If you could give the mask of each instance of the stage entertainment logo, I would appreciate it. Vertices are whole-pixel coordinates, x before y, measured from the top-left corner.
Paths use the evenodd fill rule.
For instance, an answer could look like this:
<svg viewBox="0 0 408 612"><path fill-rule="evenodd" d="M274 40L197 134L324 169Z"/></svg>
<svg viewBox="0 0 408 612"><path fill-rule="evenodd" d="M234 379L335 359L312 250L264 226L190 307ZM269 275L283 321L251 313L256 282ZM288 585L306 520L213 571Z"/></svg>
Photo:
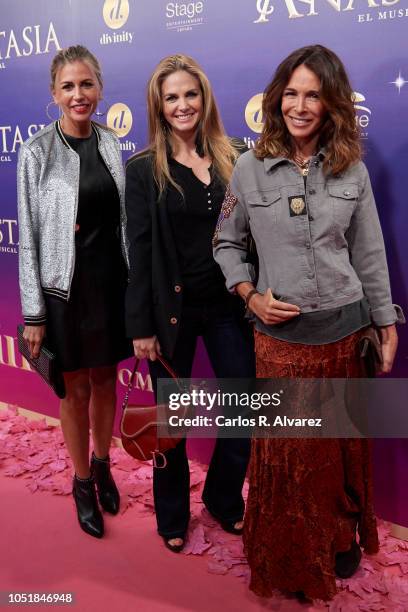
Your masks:
<svg viewBox="0 0 408 612"><path fill-rule="evenodd" d="M114 130L120 139L121 139L128 135L132 127L133 123L132 113L128 106L122 103L115 103L109 108L107 115L107 126ZM120 147L122 151L127 151L133 154L136 150L136 143L130 140L120 141Z"/></svg>
<svg viewBox="0 0 408 612"><path fill-rule="evenodd" d="M20 145L28 138L32 136L36 132L46 126L43 124L30 124L26 129L22 131L19 125L14 126L10 125L6 125L0 126L0 163L7 163L15 161L16 154Z"/></svg>
<svg viewBox="0 0 408 612"><path fill-rule="evenodd" d="M365 96L358 92L353 92L353 99L354 105L356 112L356 123L360 130L360 134L362 138L368 138L368 129L370 121L371 115L371 110L367 106L360 104L366 101Z"/></svg>
<svg viewBox="0 0 408 612"><path fill-rule="evenodd" d="M132 43L134 38L134 33L123 29L119 31L126 23L129 17L130 9L129 4L129 0L105 0L103 7L103 18L107 26L115 32L103 33L99 40L101 45L108 45L126 43Z"/></svg>
<svg viewBox="0 0 408 612"><path fill-rule="evenodd" d="M258 13L258 17L252 21L256 24L263 23L268 23L276 8L284 5L289 19L315 16L319 16L319 8L328 5L337 13L344 12L351 12L359 23L378 21L386 21L401 18L408 17L408 8L388 8L394 7L405 0L367 0L367 6L368 12L364 13L356 13L356 8L361 12L361 3L356 0L256 0L256 9Z"/></svg>
<svg viewBox="0 0 408 612"><path fill-rule="evenodd" d="M17 255L18 253L17 246L18 248L18 230L17 219L3 218L0 217L0 254L10 254Z"/></svg>
<svg viewBox="0 0 408 612"><path fill-rule="evenodd" d="M34 25L28 25L19 30L15 29L0 31L0 69L6 69L6 60L13 58L27 57L33 55L52 53L61 49L59 42L53 23L49 22L48 26Z"/></svg>
<svg viewBox="0 0 408 612"><path fill-rule="evenodd" d="M204 21L203 13L204 11L204 1L200 1L196 2L170 2L166 4L166 28L168 30L174 30L178 32L191 31L195 26L203 25Z"/></svg>
<svg viewBox="0 0 408 612"><path fill-rule="evenodd" d="M263 127L263 120L262 109L263 93L258 93L251 98L247 104L245 111L245 119L246 123L251 130L257 134L261 134ZM369 126L371 114L371 110L367 106L360 104L366 101L364 95L358 92L353 92L353 101L356 112L356 123L360 130L361 135L363 138L367 138L368 134L367 130ZM256 145L252 137L244 137L245 142L249 148L253 148Z"/></svg>

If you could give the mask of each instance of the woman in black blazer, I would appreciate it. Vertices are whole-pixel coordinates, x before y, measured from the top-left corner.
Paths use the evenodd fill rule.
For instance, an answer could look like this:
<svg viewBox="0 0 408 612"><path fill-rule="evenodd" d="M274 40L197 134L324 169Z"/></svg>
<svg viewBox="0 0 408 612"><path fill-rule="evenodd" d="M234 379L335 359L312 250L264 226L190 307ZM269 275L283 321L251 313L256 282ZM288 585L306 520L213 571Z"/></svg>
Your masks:
<svg viewBox="0 0 408 612"><path fill-rule="evenodd" d="M157 378L168 376L156 357L162 353L180 377L190 378L197 338L202 335L213 369L218 378L254 377L254 361L252 333L244 318L243 302L226 291L224 278L212 255L212 237L235 159L244 148L243 143L231 141L225 134L209 81L198 64L188 56L174 55L163 59L154 71L148 86L149 148L128 160L126 171L126 197L130 266L130 280L126 298L126 314L127 334L132 337L136 357L149 359L149 366L155 393ZM249 440L217 439L204 487L203 500L208 510L227 531L241 534L244 509L242 491L249 455ZM167 547L176 552L182 550L189 521L189 471L185 445L184 440L167 453L167 468L154 468L154 495L159 534L163 537Z"/></svg>

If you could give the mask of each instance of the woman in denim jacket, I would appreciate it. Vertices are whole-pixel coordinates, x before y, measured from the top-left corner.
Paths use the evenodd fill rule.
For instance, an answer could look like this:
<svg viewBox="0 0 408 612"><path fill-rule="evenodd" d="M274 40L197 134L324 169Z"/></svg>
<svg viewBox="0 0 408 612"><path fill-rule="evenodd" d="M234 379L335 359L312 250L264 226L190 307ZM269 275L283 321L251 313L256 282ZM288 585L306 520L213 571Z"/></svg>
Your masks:
<svg viewBox="0 0 408 612"><path fill-rule="evenodd" d="M363 330L372 323L380 329L384 373L391 370L397 346L396 322L399 311L392 305L383 239L368 174L363 163L349 79L339 58L329 50L317 44L297 50L281 63L265 92L263 107L265 126L255 150L245 153L237 162L214 236L215 256L225 275L228 290L239 293L254 316L257 378L340 378L364 376L358 347ZM271 596L273 589L302 593L309 597L327 599L336 594L335 575L345 578L356 572L361 556L360 545L371 554L379 549L373 505L369 441L365 439L255 439L252 445L250 486L244 532L245 547L251 569L251 589L261 596ZM255 289L255 269L247 261L247 241L251 231L259 257L259 275ZM357 545L356 529L360 537Z"/></svg>

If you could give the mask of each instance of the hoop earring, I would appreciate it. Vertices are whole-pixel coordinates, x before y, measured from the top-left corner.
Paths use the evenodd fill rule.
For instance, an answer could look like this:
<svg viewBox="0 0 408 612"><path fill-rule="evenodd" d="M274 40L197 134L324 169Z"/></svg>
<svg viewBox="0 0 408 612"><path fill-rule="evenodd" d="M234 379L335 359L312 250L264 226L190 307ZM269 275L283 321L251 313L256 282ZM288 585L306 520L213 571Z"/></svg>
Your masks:
<svg viewBox="0 0 408 612"><path fill-rule="evenodd" d="M103 117L107 112L109 108L109 105L107 101L103 98L101 98L101 99L98 103L98 105L94 112L95 115L99 118L99 117ZM99 105L103 101L105 105L105 109L104 110L100 110Z"/></svg>
<svg viewBox="0 0 408 612"><path fill-rule="evenodd" d="M48 118L51 121L56 121L56 120L61 118L62 116L61 110L59 106L52 100L46 105L45 109L45 113ZM51 105L55 105L59 110L59 116L57 117L56 118L51 116L49 112L49 108Z"/></svg>

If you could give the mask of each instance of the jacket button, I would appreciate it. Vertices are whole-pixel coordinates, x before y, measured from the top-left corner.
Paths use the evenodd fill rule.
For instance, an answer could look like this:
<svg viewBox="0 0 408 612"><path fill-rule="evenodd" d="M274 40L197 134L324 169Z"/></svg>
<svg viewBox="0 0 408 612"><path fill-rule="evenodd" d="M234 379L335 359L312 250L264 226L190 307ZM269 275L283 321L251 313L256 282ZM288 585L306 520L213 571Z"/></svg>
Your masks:
<svg viewBox="0 0 408 612"><path fill-rule="evenodd" d="M311 248L311 244L310 242L306 242L305 245L306 249L310 249Z"/></svg>
<svg viewBox="0 0 408 612"><path fill-rule="evenodd" d="M178 322L176 317L171 317L170 322L173 325L177 324L177 322Z"/></svg>
<svg viewBox="0 0 408 612"><path fill-rule="evenodd" d="M314 195L316 194L316 190L314 189L310 189L309 192L310 195Z"/></svg>
<svg viewBox="0 0 408 612"><path fill-rule="evenodd" d="M347 197L351 195L351 193L347 190L346 189L343 193L343 195Z"/></svg>
<svg viewBox="0 0 408 612"><path fill-rule="evenodd" d="M267 197L266 196L262 196L262 202L267 202Z"/></svg>
<svg viewBox="0 0 408 612"><path fill-rule="evenodd" d="M182 289L180 285L176 285L175 284L174 289L176 293L180 293Z"/></svg>
<svg viewBox="0 0 408 612"><path fill-rule="evenodd" d="M314 221L314 217L311 215L309 215L309 221Z"/></svg>
<svg viewBox="0 0 408 612"><path fill-rule="evenodd" d="M309 272L307 275L308 280L309 279L313 279L314 278L314 274L313 272Z"/></svg>

